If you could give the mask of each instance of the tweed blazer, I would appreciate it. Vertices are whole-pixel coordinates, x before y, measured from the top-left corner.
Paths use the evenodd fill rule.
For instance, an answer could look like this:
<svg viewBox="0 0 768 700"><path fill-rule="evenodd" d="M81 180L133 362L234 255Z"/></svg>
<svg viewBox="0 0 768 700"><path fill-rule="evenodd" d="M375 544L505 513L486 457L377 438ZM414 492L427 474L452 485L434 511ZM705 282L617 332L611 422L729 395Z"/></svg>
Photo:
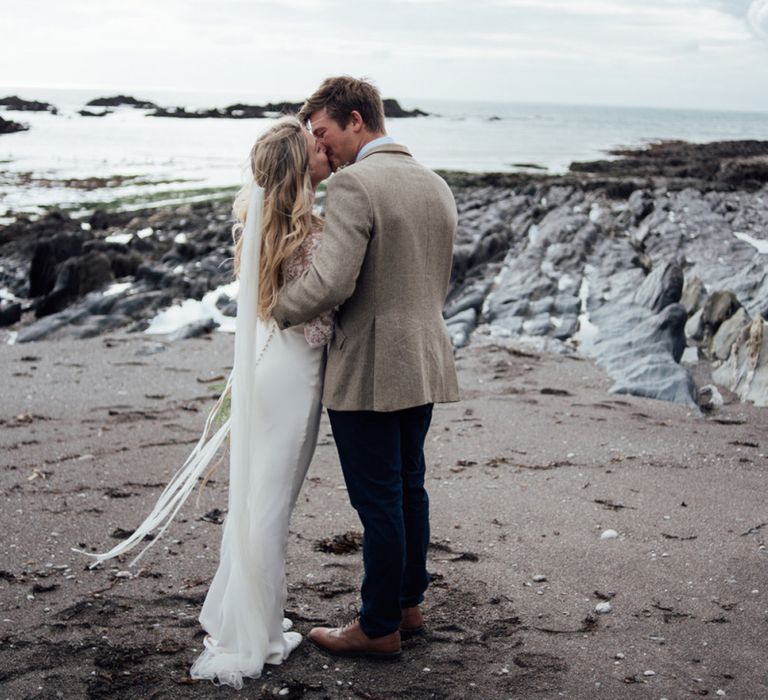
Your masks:
<svg viewBox="0 0 768 700"><path fill-rule="evenodd" d="M324 406L337 410L393 411L430 403L458 401L459 395L452 347L442 314L451 272L453 247L457 226L457 209L449 186L435 173L417 162L403 145L387 144L371 149L362 159L334 174L328 183L325 227L322 243L312 265L302 276L283 285L272 313L281 329L296 325L338 306L334 336L328 350L323 396Z"/></svg>

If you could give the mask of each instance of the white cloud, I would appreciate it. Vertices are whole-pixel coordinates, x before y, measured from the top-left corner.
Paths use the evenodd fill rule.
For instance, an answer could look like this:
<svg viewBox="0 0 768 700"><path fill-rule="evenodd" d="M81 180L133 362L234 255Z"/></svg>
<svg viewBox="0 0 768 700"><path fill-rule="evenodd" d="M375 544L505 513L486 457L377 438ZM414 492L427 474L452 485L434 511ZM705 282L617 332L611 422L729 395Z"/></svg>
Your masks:
<svg viewBox="0 0 768 700"><path fill-rule="evenodd" d="M747 12L747 19L750 26L757 35L764 38L768 38L768 0L753 0Z"/></svg>
<svg viewBox="0 0 768 700"><path fill-rule="evenodd" d="M91 0L27 0L4 12L0 33L0 65L13 66L0 80L41 84L95 84L117 88L140 85L159 88L243 90L258 97L300 99L327 75L341 72L372 77L387 95L398 97L520 100L768 109L768 98L756 86L768 84L768 63L763 42L754 35L768 36L768 0L472 0L371 0L350 4L335 0L106 0L96 3Z"/></svg>

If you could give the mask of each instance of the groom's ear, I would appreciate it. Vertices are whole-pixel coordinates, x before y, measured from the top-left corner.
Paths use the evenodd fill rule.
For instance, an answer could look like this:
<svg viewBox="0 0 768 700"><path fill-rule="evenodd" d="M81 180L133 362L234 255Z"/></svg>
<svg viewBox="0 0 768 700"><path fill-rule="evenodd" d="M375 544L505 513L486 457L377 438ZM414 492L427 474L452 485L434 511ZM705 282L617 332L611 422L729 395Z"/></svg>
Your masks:
<svg viewBox="0 0 768 700"><path fill-rule="evenodd" d="M354 133L360 133L366 126L364 121L361 115L356 109L350 112L348 123L348 127L350 127Z"/></svg>

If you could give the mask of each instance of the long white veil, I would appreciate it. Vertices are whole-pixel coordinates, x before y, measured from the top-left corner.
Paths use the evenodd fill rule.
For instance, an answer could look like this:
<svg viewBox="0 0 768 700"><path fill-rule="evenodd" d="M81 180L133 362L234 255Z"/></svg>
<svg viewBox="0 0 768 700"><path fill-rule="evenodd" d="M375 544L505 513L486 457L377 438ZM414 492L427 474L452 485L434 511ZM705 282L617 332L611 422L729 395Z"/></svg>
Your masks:
<svg viewBox="0 0 768 700"><path fill-rule="evenodd" d="M92 568L132 549L159 527L157 534L130 563L132 567L141 557L163 534L187 499L229 435L230 439L230 490L228 518L239 519L242 514L234 511L244 506L243 499L234 496L246 488L252 432L247 427L253 424L254 384L252 380L258 342L257 312L259 281L259 262L261 247L261 226L264 190L253 182L243 234L236 322L234 364L223 393L207 417L202 436L183 465L172 478L159 497L152 511L130 536L105 553L96 554L74 549L95 559ZM228 395L231 399L230 415L211 436L211 429Z"/></svg>

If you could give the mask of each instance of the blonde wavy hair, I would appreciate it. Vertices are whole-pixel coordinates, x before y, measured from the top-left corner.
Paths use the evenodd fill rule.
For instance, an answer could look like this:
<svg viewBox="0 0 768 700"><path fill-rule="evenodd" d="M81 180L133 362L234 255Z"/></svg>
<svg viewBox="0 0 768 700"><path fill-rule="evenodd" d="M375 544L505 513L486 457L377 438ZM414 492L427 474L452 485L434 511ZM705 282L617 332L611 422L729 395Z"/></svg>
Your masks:
<svg viewBox="0 0 768 700"><path fill-rule="evenodd" d="M282 275L282 264L294 255L312 229L320 220L313 212L314 193L309 172L309 153L303 126L296 117L288 116L281 119L259 136L250 152L250 164L254 182L264 189L264 197L261 236L261 252L259 264L259 297L257 311L262 320L268 320L276 303L278 291L283 282ZM243 231L252 184L248 182L237 194L233 204L233 211L236 222L233 227L235 246L234 262L235 276L239 275L243 241Z"/></svg>

